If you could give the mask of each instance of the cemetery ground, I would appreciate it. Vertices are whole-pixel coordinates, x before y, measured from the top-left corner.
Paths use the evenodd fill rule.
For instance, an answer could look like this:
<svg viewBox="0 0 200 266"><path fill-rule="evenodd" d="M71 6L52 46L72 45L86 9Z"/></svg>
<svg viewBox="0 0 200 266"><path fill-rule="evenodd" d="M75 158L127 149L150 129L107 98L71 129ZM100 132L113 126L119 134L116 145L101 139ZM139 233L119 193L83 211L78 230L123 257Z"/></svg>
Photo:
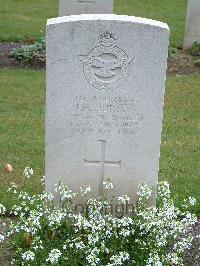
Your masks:
<svg viewBox="0 0 200 266"><path fill-rule="evenodd" d="M46 1L48 0L41 1L41 0L30 2L30 3L24 0L17 2L13 0L7 1L0 0L1 6L1 15L2 19L0 25L0 67L19 66L29 67L28 63L14 61L8 56L12 48L18 47L24 44L31 44L45 35L45 26L47 18L58 16L58 1L54 0ZM187 0L179 0L178 5L176 1L171 0L169 1L165 0L161 1L153 0L149 1L143 0L139 1L125 0L116 0L115 3L114 10L116 14L123 14L132 15L151 18L165 22L170 26L170 47L174 47L182 49L184 32L186 10ZM168 75L181 74L185 74L200 73L200 68L197 64L197 59L189 54L181 51L180 49L176 56L169 59L168 66ZM44 63L35 61L33 67L37 69L40 68L44 68ZM179 12L177 12L177 4L178 6Z"/></svg>
<svg viewBox="0 0 200 266"><path fill-rule="evenodd" d="M31 43L44 36L46 19L50 17L56 17L58 13L58 0L45 0L31 1L22 0L18 3L14 0L6 1L0 0L1 7L0 40L0 62L0 111L1 115L0 132L0 145L1 149L0 164L0 200L9 210L18 200L6 192L12 181L18 184L20 188L28 191L33 194L43 192L39 180L44 174L44 121L45 99L45 73L43 64L35 64L35 69L23 63L20 68L18 63L13 62L8 56L11 47L19 46L22 42ZM200 67L195 65L196 58L180 51L176 56L169 59L168 72L166 87L160 163L159 180L165 180L169 181L176 205L180 206L183 199L192 196L196 198L198 204L189 209L200 218L200 195L199 191L200 183L199 175L200 171L199 161L200 157L200 143L199 139L200 131L200 92L199 88L200 80ZM146 17L163 21L168 23L171 30L170 47L182 48L186 8L186 0L179 0L179 12L177 12L177 1L169 0L159 1L155 0L149 1L115 0L115 13ZM0 265L6 265L13 253L9 245L0 249ZM25 184L22 177L23 171L26 166L32 167L34 171L34 178L30 178ZM3 166L7 163L11 163L14 170L10 173L6 172ZM187 256L188 265L194 265L192 251ZM196 235L200 233L199 223L194 230ZM28 69L23 69L24 65Z"/></svg>
<svg viewBox="0 0 200 266"><path fill-rule="evenodd" d="M40 70L1 68L0 73L1 85L0 83L1 99L1 103L0 107L1 115L1 135L0 144L1 148L0 191L0 200L5 206L9 208L19 200L10 196L7 190L11 182L15 182L21 188L33 194L40 193L43 189L40 184L39 179L44 175L44 113L45 91L45 71ZM166 89L164 115L164 123L162 136L159 180L168 180L170 184L175 202L178 206L183 199L190 196L194 196L197 200L198 204L189 209L200 217L200 198L199 189L200 185L199 172L200 168L199 164L200 150L199 136L200 132L199 124L200 96L199 84L200 82L200 75L181 75L177 76L168 77L166 85ZM10 265L5 263L7 263L14 254L9 242L0 248L0 265ZM23 169L27 166L34 168L34 178L29 178L25 184L22 177ZM186 265L196 265L193 254L197 254L198 243L186 256ZM10 173L6 172L3 167L6 163L11 163L14 170ZM194 229L194 234L199 234L200 230L199 223Z"/></svg>
<svg viewBox="0 0 200 266"><path fill-rule="evenodd" d="M58 17L58 0L42 0L32 1L22 0L18 1L12 0L6 1L0 0L1 11L0 36L0 42L8 42L31 41L44 37L46 20L51 17ZM136 1L130 0L115 0L114 13L119 14L132 15L141 17L145 17L165 22L169 25L171 31L170 36L170 46L175 47L181 47L182 49L184 30L187 0L182 0L175 1L173 0L161 0L163 1L153 0L149 1L145 0Z"/></svg>
<svg viewBox="0 0 200 266"><path fill-rule="evenodd" d="M34 169L36 179L30 179L26 188L33 193L41 192L42 188L38 184L37 178L44 176L44 115L45 93L45 71L41 70L7 69L0 69L0 74L1 82L0 86L1 96L1 137L0 141L1 149L1 165L8 163L12 164L14 171L7 174L2 166L0 172L0 199L7 207L11 207L15 201L6 191L12 181L23 186L22 181L22 176L23 170L27 165ZM200 132L199 124L200 96L199 84L200 82L200 75L181 75L167 78L164 113L164 124L162 136L160 165L159 180L169 180L177 204L186 197L191 196L196 197L199 203L193 210L196 214L200 216L200 196L199 192L200 182L199 176L200 168L199 164L200 150L199 136Z"/></svg>

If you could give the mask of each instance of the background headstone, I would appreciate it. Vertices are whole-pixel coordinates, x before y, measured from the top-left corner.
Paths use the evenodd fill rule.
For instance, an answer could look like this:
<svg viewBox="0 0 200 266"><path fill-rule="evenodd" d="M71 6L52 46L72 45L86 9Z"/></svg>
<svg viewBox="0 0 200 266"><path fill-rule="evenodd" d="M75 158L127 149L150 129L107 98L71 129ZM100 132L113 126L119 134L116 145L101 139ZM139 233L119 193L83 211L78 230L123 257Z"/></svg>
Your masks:
<svg viewBox="0 0 200 266"><path fill-rule="evenodd" d="M200 0L188 0L187 12L186 19L185 33L184 44L184 50L190 49L195 41L200 42Z"/></svg>
<svg viewBox="0 0 200 266"><path fill-rule="evenodd" d="M109 14L113 13L113 10L114 0L59 0L59 16L75 15L84 14Z"/></svg>
<svg viewBox="0 0 200 266"><path fill-rule="evenodd" d="M79 191L80 186L90 185L94 194L101 194L103 181L110 177L115 188L113 192L117 195L128 194L131 198L135 195L138 188L138 184L144 181L155 188L157 184L162 123L164 94L168 48L168 40L169 30L167 25L156 21L133 17L112 15L83 15L79 16L62 17L48 20L47 27L47 81L46 104L46 189L52 192L55 183L62 180L74 191Z"/></svg>

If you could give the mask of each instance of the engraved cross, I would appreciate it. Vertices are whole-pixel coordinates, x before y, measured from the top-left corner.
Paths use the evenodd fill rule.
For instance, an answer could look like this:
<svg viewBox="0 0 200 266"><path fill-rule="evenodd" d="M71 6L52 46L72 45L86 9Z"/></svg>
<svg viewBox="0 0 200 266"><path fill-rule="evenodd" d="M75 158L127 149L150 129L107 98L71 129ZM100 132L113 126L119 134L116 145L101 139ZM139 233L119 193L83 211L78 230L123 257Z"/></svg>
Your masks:
<svg viewBox="0 0 200 266"><path fill-rule="evenodd" d="M99 194L102 195L103 193L103 186L105 171L105 165L117 167L121 167L121 160L119 161L109 161L105 160L106 146L106 141L104 140L99 140L101 143L101 159L97 161L91 161L84 159L84 163L87 165L99 165L100 167L100 181Z"/></svg>

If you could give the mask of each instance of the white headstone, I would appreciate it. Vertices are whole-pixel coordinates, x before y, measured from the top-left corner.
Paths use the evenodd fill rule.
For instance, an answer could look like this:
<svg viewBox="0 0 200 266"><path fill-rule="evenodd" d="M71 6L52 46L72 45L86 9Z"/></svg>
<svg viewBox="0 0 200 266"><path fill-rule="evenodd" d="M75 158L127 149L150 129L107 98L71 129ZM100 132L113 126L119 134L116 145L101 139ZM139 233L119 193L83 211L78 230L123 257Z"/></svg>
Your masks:
<svg viewBox="0 0 200 266"><path fill-rule="evenodd" d="M46 190L52 191L56 182L63 181L74 191L78 191L81 185L90 185L95 195L102 193L102 185L104 180L111 178L114 188L113 193L117 195L126 194L133 197L138 189L138 184L144 181L155 188L157 183L163 111L164 91L165 85L169 30L167 25L160 22L134 17L111 15L82 15L78 16L62 17L48 20L47 27L47 83L46 106Z"/></svg>
<svg viewBox="0 0 200 266"><path fill-rule="evenodd" d="M113 13L113 10L114 0L59 0L59 16L75 15L84 14L109 14Z"/></svg>
<svg viewBox="0 0 200 266"><path fill-rule="evenodd" d="M184 50L190 49L195 41L200 42L200 0L188 0L187 14L186 19L185 33L184 44Z"/></svg>

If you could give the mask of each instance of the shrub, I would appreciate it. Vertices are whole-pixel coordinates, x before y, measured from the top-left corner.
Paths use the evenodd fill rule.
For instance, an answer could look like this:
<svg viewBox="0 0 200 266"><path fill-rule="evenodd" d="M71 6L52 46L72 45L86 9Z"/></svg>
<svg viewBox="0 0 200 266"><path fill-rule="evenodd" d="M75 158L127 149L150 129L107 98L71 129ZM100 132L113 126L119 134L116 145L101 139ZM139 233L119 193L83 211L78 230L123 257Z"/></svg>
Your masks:
<svg viewBox="0 0 200 266"><path fill-rule="evenodd" d="M45 62L45 57L46 47L45 40L46 39L42 38L39 40L31 45L24 45L18 48L15 48L11 51L10 56L11 57L18 61L24 61L29 63L33 63L34 61Z"/></svg>
<svg viewBox="0 0 200 266"><path fill-rule="evenodd" d="M168 57L173 57L178 53L178 49L174 47L169 47L168 50Z"/></svg>
<svg viewBox="0 0 200 266"><path fill-rule="evenodd" d="M192 47L191 52L192 55L195 56L200 56L200 43L196 42L195 42Z"/></svg>
<svg viewBox="0 0 200 266"><path fill-rule="evenodd" d="M0 241L10 238L17 252L16 253L15 263L21 265L59 265L63 266L92 265L106 266L123 265L138 265L142 266L171 265L183 265L183 261L182 256L185 250L190 248L193 238L190 233L190 229L197 221L196 217L186 210L175 207L170 195L169 186L167 182L160 182L158 185L158 206L148 206L147 202L151 196L151 190L145 183L139 186L137 205L131 207L129 215L123 215L123 213L114 216L110 211L113 204L118 202L123 205L129 203L130 199L127 195L113 199L111 195L112 184L108 181L104 183L104 194L100 197L92 198L90 194L90 187L85 187L80 189L80 193L74 193L67 187L61 183L56 186L55 194L59 195L60 201L55 204L53 200L54 196L46 191L39 195L30 195L26 192L18 192L14 183L9 190L17 195L22 202L18 205L13 207L11 213L17 215L17 219L8 221L9 227L6 235L0 235ZM77 212L77 208L76 202L83 202L85 207L83 212ZM187 208L188 203L195 204L195 198L190 198L184 202L184 208ZM0 213L5 215L6 209L0 204ZM30 172L32 171L28 171L28 177L30 177ZM112 198L111 202L107 198Z"/></svg>

